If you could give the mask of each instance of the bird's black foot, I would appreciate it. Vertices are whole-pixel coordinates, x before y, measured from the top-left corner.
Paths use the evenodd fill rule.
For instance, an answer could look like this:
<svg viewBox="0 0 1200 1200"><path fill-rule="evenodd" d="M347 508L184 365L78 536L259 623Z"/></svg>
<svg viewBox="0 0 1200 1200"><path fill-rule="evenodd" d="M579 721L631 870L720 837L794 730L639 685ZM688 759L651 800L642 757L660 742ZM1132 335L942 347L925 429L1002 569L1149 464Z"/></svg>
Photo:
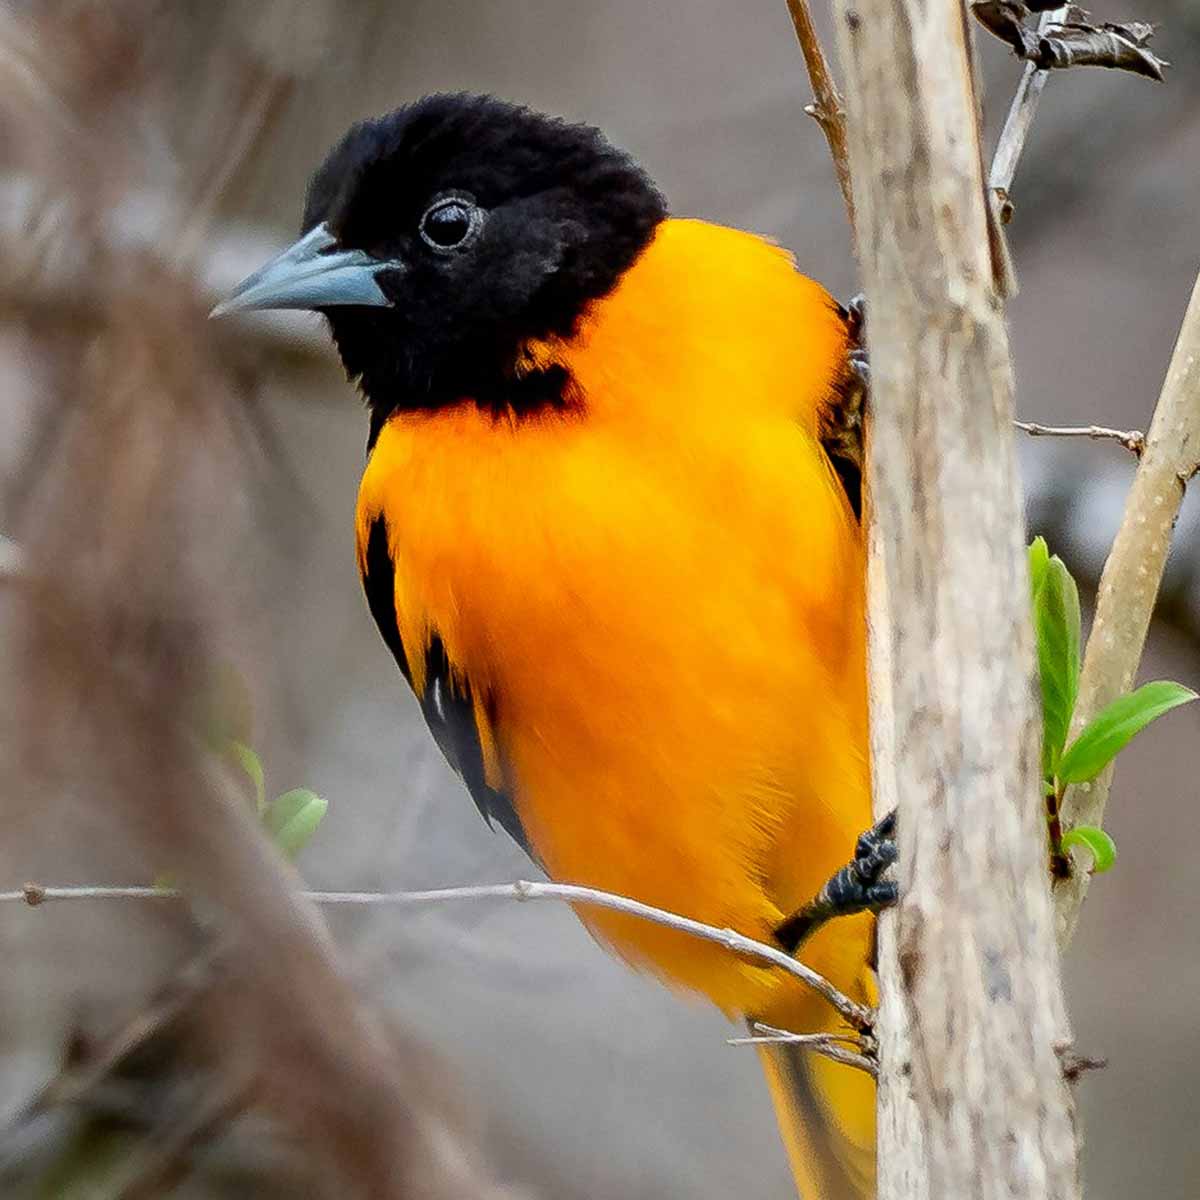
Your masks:
<svg viewBox="0 0 1200 1200"><path fill-rule="evenodd" d="M854 859L835 873L815 897L782 923L775 931L776 940L790 953L795 953L810 936L830 919L868 911L876 912L895 903L898 895L896 882L882 877L898 857L895 838L896 814L893 810L860 836L856 844Z"/></svg>

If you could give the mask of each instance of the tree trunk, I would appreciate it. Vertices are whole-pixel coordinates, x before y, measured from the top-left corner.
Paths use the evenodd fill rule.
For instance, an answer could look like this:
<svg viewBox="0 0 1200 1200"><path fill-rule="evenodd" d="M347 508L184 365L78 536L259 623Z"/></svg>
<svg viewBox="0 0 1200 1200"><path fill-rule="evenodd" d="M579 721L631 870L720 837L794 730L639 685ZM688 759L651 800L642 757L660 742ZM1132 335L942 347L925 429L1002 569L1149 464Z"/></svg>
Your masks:
<svg viewBox="0 0 1200 1200"><path fill-rule="evenodd" d="M838 0L839 41L847 84L850 159L868 312L874 415L868 479L873 551L871 600L872 748L878 804L899 806L901 905L880 924L882 977L879 1195L886 1200L1016 1198L1068 1200L1079 1195L1074 1107L1059 1057L1069 1038L1052 922L1039 768L1040 743L1021 499L1013 445L1013 377L999 290L998 235L986 206L966 12L959 0Z"/></svg>

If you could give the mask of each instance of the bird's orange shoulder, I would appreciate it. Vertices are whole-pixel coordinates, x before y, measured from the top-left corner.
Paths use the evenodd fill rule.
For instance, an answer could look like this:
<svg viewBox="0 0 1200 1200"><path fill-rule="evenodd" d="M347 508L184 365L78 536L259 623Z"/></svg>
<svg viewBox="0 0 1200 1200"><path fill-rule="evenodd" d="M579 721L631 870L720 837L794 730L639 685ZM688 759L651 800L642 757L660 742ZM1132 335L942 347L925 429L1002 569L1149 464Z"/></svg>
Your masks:
<svg viewBox="0 0 1200 1200"><path fill-rule="evenodd" d="M727 422L751 415L787 415L815 434L821 407L829 402L844 374L849 338L845 312L822 285L800 273L790 252L761 236L700 220L672 218L663 222L642 254L624 274L613 291L590 306L571 340L532 347L535 361L560 361L568 368L591 413L640 420L667 412L676 423Z"/></svg>

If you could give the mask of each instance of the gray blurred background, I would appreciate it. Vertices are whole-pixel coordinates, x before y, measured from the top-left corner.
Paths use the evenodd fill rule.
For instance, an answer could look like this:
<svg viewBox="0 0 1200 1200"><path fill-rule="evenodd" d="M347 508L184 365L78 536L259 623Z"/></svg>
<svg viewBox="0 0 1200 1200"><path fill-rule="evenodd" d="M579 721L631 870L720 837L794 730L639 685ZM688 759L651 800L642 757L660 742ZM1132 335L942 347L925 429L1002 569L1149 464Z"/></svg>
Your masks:
<svg viewBox="0 0 1200 1200"><path fill-rule="evenodd" d="M262 105L253 151L220 184L195 262L207 298L296 232L306 177L348 123L436 89L484 90L598 125L645 163L675 211L758 231L792 248L802 268L844 299L856 290L855 268L824 142L802 108L810 97L784 4L707 0L314 2L293 4L155 4L134 16L154 23L148 62L101 62L96 70L141 80L126 96L116 82L105 114L138 148L114 206L132 243L164 246L162 213L196 196L211 145L236 137L237 113ZM558 1198L787 1197L790 1183L753 1051L725 1046L731 1030L716 1013L610 961L564 908L497 904L412 911L336 910L330 921L352 976L374 1001L399 1015L451 1063L483 1125L485 1145L503 1176ZM238 586L259 745L274 789L305 783L330 799L330 814L299 863L310 886L337 889L420 888L526 877L532 869L510 842L489 832L436 751L366 611L353 566L352 511L367 429L361 406L322 347L318 321L243 325L261 451L253 460ZM1146 428L1200 257L1200 12L1192 0L1124 0L1098 17L1161 21L1157 50L1175 64L1165 85L1086 69L1051 79L1016 185L1011 242L1022 291L1010 306L1021 415L1040 422ZM1193 915L1199 824L1197 714L1187 709L1148 731L1122 759L1109 817L1121 860L1095 887L1067 968L1078 1049L1110 1061L1079 1084L1090 1196L1186 1198L1199 1194L1200 944ZM65 1029L82 1018L103 1026L163 969L161 919L125 916L117 939L110 911L68 907L0 912L0 1104L13 1108L57 1066ZM1032 524L1076 571L1086 598L1117 520L1133 460L1113 444L1035 442L1022 447ZM20 540L53 384L31 366L24 277L10 271L0 309L0 531ZM1144 677L1200 682L1200 589L1196 500L1189 496ZM7 836L0 848L0 887L112 876L65 830L29 842ZM993 139L1021 70L1003 46L980 37L989 135ZM44 192L70 186L71 164L4 152L10 183L40 179ZM69 266L35 298L40 313L80 287ZM88 4L51 6L63 38L75 36ZM23 193L8 185L4 235L14 237ZM40 20L39 5L14 5L17 19Z"/></svg>

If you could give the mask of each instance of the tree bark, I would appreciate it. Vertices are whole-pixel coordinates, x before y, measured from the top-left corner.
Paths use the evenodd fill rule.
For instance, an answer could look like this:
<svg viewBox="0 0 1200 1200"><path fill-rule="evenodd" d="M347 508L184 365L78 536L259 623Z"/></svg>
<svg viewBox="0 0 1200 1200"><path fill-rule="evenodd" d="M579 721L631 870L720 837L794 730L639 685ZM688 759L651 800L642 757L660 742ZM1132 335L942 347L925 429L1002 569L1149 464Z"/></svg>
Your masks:
<svg viewBox="0 0 1200 1200"><path fill-rule="evenodd" d="M1079 1195L1074 1108L1058 1056L1069 1039L1052 919L1039 784L1040 746L1021 499L1013 445L1013 378L988 222L966 14L959 0L838 0L838 33L847 86L851 167L868 312L874 418L868 476L873 551L871 596L872 752L878 805L899 804L901 904L881 925L879 1196L887 1200L918 1197L1068 1199Z"/></svg>

